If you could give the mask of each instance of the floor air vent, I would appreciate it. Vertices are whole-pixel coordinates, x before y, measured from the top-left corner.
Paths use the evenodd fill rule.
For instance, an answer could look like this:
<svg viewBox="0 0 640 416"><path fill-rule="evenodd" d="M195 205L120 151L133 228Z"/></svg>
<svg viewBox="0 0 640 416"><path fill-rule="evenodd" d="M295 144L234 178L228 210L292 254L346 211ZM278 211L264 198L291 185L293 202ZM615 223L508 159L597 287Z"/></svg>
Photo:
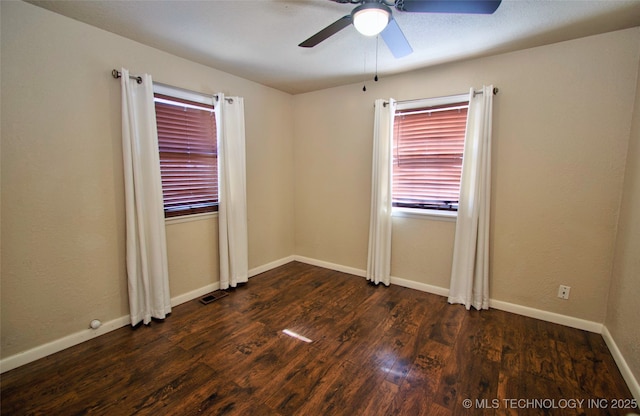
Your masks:
<svg viewBox="0 0 640 416"><path fill-rule="evenodd" d="M229 294L225 291L220 290L213 292L206 295L200 299L200 302L205 305L224 297L228 295Z"/></svg>

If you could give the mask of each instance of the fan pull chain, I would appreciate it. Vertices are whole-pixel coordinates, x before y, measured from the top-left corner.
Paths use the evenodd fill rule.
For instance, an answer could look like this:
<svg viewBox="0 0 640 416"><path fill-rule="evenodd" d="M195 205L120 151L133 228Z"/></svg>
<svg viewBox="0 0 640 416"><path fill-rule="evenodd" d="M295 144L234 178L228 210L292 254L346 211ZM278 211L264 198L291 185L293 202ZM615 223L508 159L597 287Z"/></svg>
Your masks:
<svg viewBox="0 0 640 416"><path fill-rule="evenodd" d="M380 35L376 36L376 40L375 67L375 72L374 81L377 82L378 80L378 60L379 40L379 36Z"/></svg>
<svg viewBox="0 0 640 416"><path fill-rule="evenodd" d="M362 91L365 92L367 91L366 86L366 50L364 53L364 57L363 74L363 86Z"/></svg>

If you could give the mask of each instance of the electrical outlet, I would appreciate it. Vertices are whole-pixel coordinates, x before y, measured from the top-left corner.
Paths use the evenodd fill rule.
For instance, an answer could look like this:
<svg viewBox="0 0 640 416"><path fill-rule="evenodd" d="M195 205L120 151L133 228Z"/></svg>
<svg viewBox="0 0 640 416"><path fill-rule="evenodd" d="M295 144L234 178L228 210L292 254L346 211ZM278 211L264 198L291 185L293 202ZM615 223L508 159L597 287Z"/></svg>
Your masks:
<svg viewBox="0 0 640 416"><path fill-rule="evenodd" d="M557 296L562 299L566 299L565 300L569 299L570 289L572 289L568 286L562 285L559 286L558 294Z"/></svg>

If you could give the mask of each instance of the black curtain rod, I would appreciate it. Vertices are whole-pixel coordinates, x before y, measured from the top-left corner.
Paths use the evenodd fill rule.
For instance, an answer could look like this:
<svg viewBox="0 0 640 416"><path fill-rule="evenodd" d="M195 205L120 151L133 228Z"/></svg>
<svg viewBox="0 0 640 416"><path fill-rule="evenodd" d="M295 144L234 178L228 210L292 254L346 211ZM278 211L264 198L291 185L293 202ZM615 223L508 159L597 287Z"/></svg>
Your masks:
<svg viewBox="0 0 640 416"><path fill-rule="evenodd" d="M493 95L497 95L499 91L500 90L496 87L494 87L492 91L493 93ZM482 90L478 91L474 90L474 96L479 94L483 94L483 92Z"/></svg>
<svg viewBox="0 0 640 416"><path fill-rule="evenodd" d="M178 89L197 94L202 94L197 92L176 87L171 86L164 84L154 82L154 84L164 85L170 88ZM113 68L112 73L113 78L117 79L122 77L121 72ZM135 79L138 84L142 84L143 81L141 76L128 75L130 79ZM225 101L231 104L234 102L232 98L225 97ZM219 101L219 97L218 93L213 95L216 101Z"/></svg>
<svg viewBox="0 0 640 416"><path fill-rule="evenodd" d="M115 69L113 69L111 73L113 77L113 78L117 79L122 77L122 76L121 72ZM132 79L137 80L135 81L139 84L142 84L143 81L141 76L139 76L129 75L129 78Z"/></svg>
<svg viewBox="0 0 640 416"><path fill-rule="evenodd" d="M418 101L422 101L424 99L416 99L412 100L399 100L395 102L397 103L409 103ZM498 87L494 87L493 90L493 95L497 95L499 91ZM478 91L474 90L474 96L476 95L483 94L483 90ZM384 108L385 107L389 104L386 100L383 104ZM462 95L464 94L460 94L458 95ZM436 98L440 98L442 97L438 97Z"/></svg>

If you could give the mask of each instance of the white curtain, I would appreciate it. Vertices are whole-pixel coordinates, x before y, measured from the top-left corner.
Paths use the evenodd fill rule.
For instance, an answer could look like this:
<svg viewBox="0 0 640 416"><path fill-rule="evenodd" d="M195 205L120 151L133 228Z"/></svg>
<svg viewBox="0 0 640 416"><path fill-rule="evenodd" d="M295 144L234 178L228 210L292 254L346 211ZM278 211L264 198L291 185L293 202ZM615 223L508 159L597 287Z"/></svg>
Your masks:
<svg viewBox="0 0 640 416"><path fill-rule="evenodd" d="M390 98L385 106L385 100L379 99L375 101L372 173L371 204L368 253L368 260L366 278L376 284L382 283L388 286L390 281L391 244L392 222L391 214L392 206L392 154L393 123L396 106L396 102Z"/></svg>
<svg viewBox="0 0 640 416"><path fill-rule="evenodd" d="M140 323L149 324L152 318L164 319L171 311L169 287L163 203L156 121L153 97L153 86L151 76L143 74L141 85L129 78L129 71L121 68L122 114L122 130L126 216L126 256L129 298L131 325Z"/></svg>
<svg viewBox="0 0 640 416"><path fill-rule="evenodd" d="M448 302L464 304L467 310L472 306L478 310L489 308L489 231L490 209L491 161L492 110L493 98L493 85L483 87L482 94L475 94L472 88L470 92L470 100L464 149L459 208L457 215L451 280Z"/></svg>
<svg viewBox="0 0 640 416"><path fill-rule="evenodd" d="M247 224L246 179L244 102L242 97L228 97L218 94L219 103L216 107L216 114L218 137L218 164L219 208L218 218L219 228L220 273L220 289L226 289L248 281L248 247Z"/></svg>

